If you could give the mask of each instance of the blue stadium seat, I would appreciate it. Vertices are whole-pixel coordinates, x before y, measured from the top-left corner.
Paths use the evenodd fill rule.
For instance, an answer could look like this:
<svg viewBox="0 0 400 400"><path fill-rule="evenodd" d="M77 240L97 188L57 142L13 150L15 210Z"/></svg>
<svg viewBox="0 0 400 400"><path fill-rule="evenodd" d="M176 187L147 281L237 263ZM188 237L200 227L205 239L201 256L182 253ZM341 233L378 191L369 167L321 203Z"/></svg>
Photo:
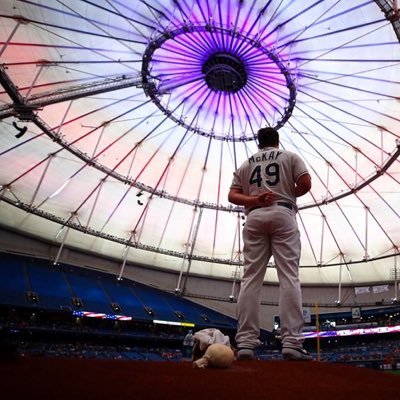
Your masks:
<svg viewBox="0 0 400 400"><path fill-rule="evenodd" d="M30 306L30 304L26 298L26 294L29 289L25 276L24 265L21 257L1 254L0 271L0 303L6 305Z"/></svg>

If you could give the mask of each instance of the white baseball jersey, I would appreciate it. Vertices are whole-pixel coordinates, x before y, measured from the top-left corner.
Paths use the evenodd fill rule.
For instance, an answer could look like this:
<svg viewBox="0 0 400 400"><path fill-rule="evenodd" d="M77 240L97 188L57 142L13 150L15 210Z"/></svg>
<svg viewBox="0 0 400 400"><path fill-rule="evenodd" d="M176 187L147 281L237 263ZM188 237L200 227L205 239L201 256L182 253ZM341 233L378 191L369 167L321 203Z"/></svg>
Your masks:
<svg viewBox="0 0 400 400"><path fill-rule="evenodd" d="M239 189L245 194L256 196L267 190L271 190L277 194L277 201L284 201L289 203L296 207L295 184L300 176L309 173L303 160L296 154L288 151L273 147L269 147L259 151L253 155L246 161L235 171L231 187ZM249 209L245 209L245 214L249 213Z"/></svg>

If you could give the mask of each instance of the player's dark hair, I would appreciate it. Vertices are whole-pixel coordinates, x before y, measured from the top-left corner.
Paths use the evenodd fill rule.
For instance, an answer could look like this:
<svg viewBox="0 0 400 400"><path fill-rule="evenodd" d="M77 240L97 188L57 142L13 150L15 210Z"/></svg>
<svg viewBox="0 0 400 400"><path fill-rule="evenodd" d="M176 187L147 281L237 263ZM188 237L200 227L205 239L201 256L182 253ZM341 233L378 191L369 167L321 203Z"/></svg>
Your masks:
<svg viewBox="0 0 400 400"><path fill-rule="evenodd" d="M258 130L257 136L258 142L258 146L260 149L271 146L272 147L279 145L279 134L277 130L271 127L265 127Z"/></svg>

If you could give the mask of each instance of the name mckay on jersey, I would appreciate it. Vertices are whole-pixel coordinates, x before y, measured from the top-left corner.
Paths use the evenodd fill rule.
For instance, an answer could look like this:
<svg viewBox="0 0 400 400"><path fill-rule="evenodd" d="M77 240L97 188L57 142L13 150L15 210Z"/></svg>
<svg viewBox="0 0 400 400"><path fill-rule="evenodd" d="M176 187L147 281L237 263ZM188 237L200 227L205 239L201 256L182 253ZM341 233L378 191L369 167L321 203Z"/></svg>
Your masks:
<svg viewBox="0 0 400 400"><path fill-rule="evenodd" d="M276 150L278 151L272 150L273 151L268 150L270 151L264 152L261 155L254 157L254 155L248 159L249 163L259 162L275 160L279 157L280 154L282 154L282 151Z"/></svg>

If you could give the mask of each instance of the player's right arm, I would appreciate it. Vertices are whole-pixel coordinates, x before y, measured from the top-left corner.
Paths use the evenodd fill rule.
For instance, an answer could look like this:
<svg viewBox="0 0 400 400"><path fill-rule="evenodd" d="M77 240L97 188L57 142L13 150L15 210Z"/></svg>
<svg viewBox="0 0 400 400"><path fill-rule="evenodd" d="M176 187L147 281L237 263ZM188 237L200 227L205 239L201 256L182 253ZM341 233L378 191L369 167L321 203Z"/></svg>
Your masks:
<svg viewBox="0 0 400 400"><path fill-rule="evenodd" d="M237 205L242 205L248 208L260 206L268 206L272 204L276 199L276 193L267 190L256 196L254 195L248 195L243 193L241 189L233 187L231 187L228 196L229 203L230 202Z"/></svg>
<svg viewBox="0 0 400 400"><path fill-rule="evenodd" d="M295 192L295 196L298 197L302 196L310 191L312 185L311 180L311 176L307 173L302 175L298 178L298 179L296 183Z"/></svg>

